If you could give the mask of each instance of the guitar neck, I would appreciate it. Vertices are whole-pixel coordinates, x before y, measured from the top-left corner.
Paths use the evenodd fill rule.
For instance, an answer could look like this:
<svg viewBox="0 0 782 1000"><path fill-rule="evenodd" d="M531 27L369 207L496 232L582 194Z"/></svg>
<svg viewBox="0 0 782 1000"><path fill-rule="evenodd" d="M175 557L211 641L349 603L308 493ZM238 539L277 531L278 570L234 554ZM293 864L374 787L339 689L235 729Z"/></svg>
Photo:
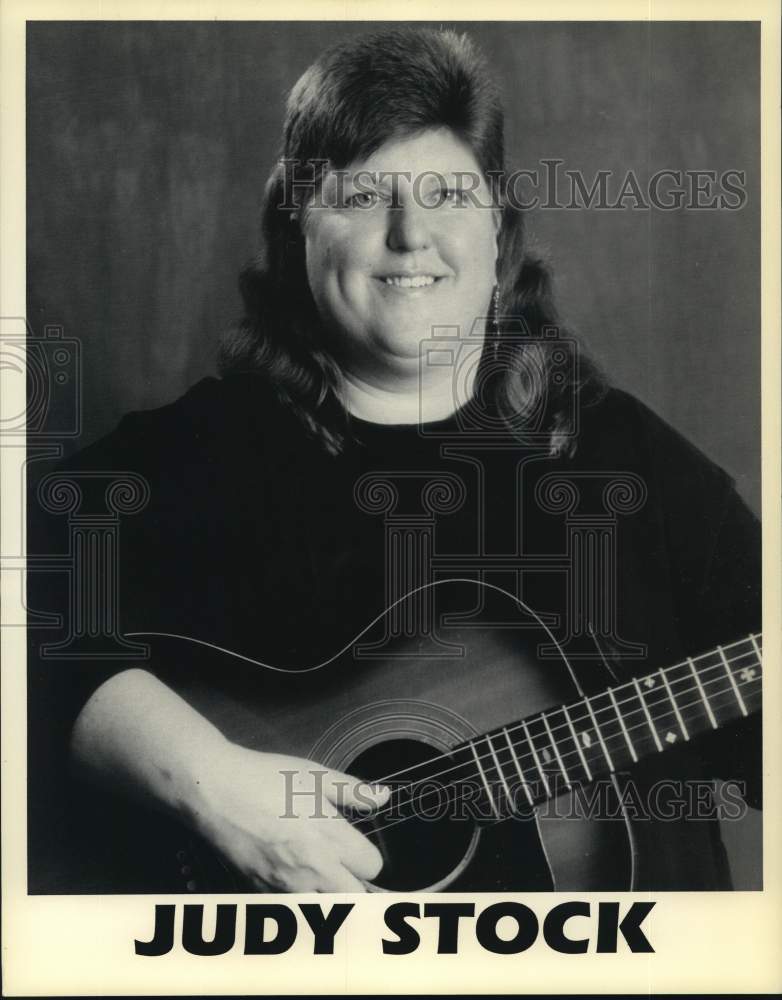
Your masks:
<svg viewBox="0 0 782 1000"><path fill-rule="evenodd" d="M535 806L572 787L586 785L598 778L627 768L646 757L681 745L701 734L758 711L761 705L762 641L758 633L743 639L590 696L503 727L464 743L459 750L481 781L490 808L500 818L514 795L516 806Z"/></svg>

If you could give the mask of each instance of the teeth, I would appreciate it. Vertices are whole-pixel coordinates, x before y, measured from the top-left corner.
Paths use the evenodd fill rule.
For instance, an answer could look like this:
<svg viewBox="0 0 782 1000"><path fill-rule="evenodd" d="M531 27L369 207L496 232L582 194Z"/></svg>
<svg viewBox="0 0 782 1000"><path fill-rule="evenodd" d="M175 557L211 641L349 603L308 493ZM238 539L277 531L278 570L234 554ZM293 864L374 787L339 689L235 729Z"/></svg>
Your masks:
<svg viewBox="0 0 782 1000"><path fill-rule="evenodd" d="M415 276L388 276L385 280L387 284L405 288L417 288L431 285L435 282L435 277L431 275L419 275Z"/></svg>

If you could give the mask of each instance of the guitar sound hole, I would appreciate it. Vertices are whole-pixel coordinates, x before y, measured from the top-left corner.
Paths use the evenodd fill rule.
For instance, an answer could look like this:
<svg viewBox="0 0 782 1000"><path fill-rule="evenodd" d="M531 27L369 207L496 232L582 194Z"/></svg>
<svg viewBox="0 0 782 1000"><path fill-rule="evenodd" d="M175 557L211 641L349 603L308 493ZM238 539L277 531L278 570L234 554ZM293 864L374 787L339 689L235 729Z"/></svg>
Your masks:
<svg viewBox="0 0 782 1000"><path fill-rule="evenodd" d="M384 866L374 885L387 891L409 891L426 888L451 879L473 851L477 834L476 825L465 810L462 817L442 784L437 792L438 778L425 784L419 781L427 774L434 774L448 767L447 758L444 763L414 771L410 777L420 779L413 789L389 779L392 797L371 820L362 820L357 827L369 836L383 855ZM354 759L345 770L368 781L377 781L418 766L440 755L440 751L420 742L407 739L392 739L369 748ZM401 776L408 783L409 778Z"/></svg>

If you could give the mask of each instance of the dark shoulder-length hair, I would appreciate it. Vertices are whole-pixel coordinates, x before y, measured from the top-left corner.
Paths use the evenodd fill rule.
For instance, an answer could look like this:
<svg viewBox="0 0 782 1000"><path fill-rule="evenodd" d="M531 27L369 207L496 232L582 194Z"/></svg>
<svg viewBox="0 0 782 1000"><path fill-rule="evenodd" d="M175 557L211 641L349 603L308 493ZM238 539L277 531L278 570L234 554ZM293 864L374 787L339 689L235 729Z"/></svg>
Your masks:
<svg viewBox="0 0 782 1000"><path fill-rule="evenodd" d="M251 372L262 376L330 453L340 453L350 436L350 421L339 401L340 370L326 349L327 339L307 281L301 211L316 192L326 169L339 169L366 158L388 140L435 128L448 128L471 148L501 215L494 315L487 317L487 337L476 377L476 393L519 439L545 440L552 455L572 450L575 440L571 433L574 404L599 390L600 379L592 363L576 353L553 350L555 340L563 340L552 302L549 271L527 246L523 214L506 199L502 103L485 63L468 36L445 30L400 27L363 36L328 49L299 79L288 97L281 155L267 182L262 212L261 251L241 272L240 285L245 311L242 320L223 338L219 361L220 373Z"/></svg>

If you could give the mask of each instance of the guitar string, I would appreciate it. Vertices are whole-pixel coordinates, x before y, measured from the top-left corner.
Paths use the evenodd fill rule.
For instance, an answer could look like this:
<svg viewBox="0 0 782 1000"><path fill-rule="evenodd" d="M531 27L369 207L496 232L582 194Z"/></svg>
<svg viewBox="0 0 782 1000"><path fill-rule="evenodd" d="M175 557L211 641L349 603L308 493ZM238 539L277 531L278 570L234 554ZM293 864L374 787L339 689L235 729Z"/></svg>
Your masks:
<svg viewBox="0 0 782 1000"><path fill-rule="evenodd" d="M270 670L281 673L295 673L300 674L312 672L328 665L336 660L354 646L360 636L370 630L373 625L380 621L383 616L379 615L373 622L341 650L322 662L312 667L293 671L288 668L279 668L255 659L195 638L171 633L157 632L136 632L126 633L130 637L139 637L143 636L169 638L186 641L209 648L227 655ZM696 662L717 654L713 650L695 656L666 668L665 671L671 671L688 666L689 660ZM729 650L737 645L749 643L754 639L760 643L762 639L762 632L751 633L749 637L737 640L722 647L722 651ZM383 779L379 779L378 784L411 770L411 767L392 774ZM631 686L633 682L627 682L612 690L619 691L623 688ZM504 593L501 588L497 588L492 585L484 584L486 586ZM474 581L466 581L456 580L450 582L465 582L474 583ZM430 763L438 758L433 758L424 763ZM392 608L401 603L401 599L395 603ZM444 760L447 755L440 755ZM712 665L718 669L720 665ZM600 694L592 697L598 698ZM520 728L518 725L512 728ZM608 708L597 711L604 711ZM565 728L563 725L558 728ZM414 765L417 767L422 765Z"/></svg>
<svg viewBox="0 0 782 1000"><path fill-rule="evenodd" d="M514 750L518 749L516 756L522 765L526 765L533 774L537 771L537 766L531 751L522 750L520 743ZM457 764L438 772L425 775L420 781L430 781L456 770L462 768L465 764ZM660 722L669 717L675 717L675 712L667 699L660 699L659 704L665 703L671 707L666 707L666 711L659 716L656 721ZM735 696L731 686L726 686L721 690L711 695L712 700L716 697L726 694L731 705ZM425 767L430 764L435 763L439 760L452 759L451 755L447 754L443 754L429 759L413 767ZM601 753L599 743L594 743L589 747L582 747L582 752L588 750L594 749L597 756L598 762L602 761L605 755ZM627 728L628 733L639 729L648 730L648 723L645 718L644 713L644 720ZM562 760L572 758L576 758L580 762L580 756L578 749L571 751L566 751L560 755ZM490 752L475 756L478 762L484 761L491 766L493 762L493 757ZM504 763L510 763L513 759L513 755L509 753L507 749L501 747L496 751L498 755L509 755L504 759ZM698 705L702 705L701 700L697 699L695 701L679 706L680 711ZM710 681L705 682L705 686L719 682L723 682L723 677L718 677ZM608 739L622 740L622 733L616 733L609 736ZM627 717L634 714L643 713L643 710L639 708L627 713ZM523 728L520 724L513 727L507 727L508 731L518 730ZM691 692L695 692L698 688L692 687L686 692L680 692L680 695ZM407 787L410 787L410 782L406 785L396 785L400 791ZM754 680L754 678L747 682L741 682L739 686L744 686ZM377 783L381 784L390 778L379 779ZM465 746L456 746L455 750L465 749ZM479 772L475 772L475 776L481 777ZM401 771L396 774L405 774L405 771ZM561 726L553 728L566 728ZM572 734L568 737L572 740ZM482 739L486 737L480 737L477 739Z"/></svg>
<svg viewBox="0 0 782 1000"><path fill-rule="evenodd" d="M135 632L137 633L128 633L129 636L144 636L170 638L183 640L209 648L235 658L278 672L291 673L290 669L275 667L252 658L198 639L187 636L176 635L169 633ZM337 659L353 647L363 633L364 634L375 624L380 621L383 615L379 615L374 621L353 640L349 643L340 651L321 663L305 670L297 670L296 673L308 673L323 667ZM673 671L680 667L687 667L691 661L696 663L708 657L717 655L715 651L709 651L686 659L680 663L667 667L666 671ZM746 644L754 639L760 644L762 640L762 633L750 633L750 637L737 640L722 647L723 651L729 650L742 643ZM611 690L619 691L623 688L632 686L632 681L623 684ZM706 669L710 670L720 668L720 664L713 664ZM735 692L726 690L720 693L727 695L730 701L730 694ZM559 646L553 636L549 631L549 636L557 647ZM461 582L475 584L473 580L466 580L462 581L456 580L455 582ZM607 695L607 691L593 696L595 698ZM492 585L485 585L504 593L501 588L497 588ZM358 822L368 819L372 817L359 817ZM741 683L737 686L747 687L750 682L745 683ZM435 758L423 763L428 765L434 762ZM598 712L610 710L608 706L604 709L598 709ZM439 759L446 759L448 755L441 755ZM619 703L623 704L633 699L628 699ZM384 780L388 780L396 775L390 775ZM582 699L585 705L589 699ZM736 659L742 658L748 654L746 653ZM375 813L373 817L377 817L380 813ZM406 771L401 771L396 774L402 774ZM728 662L735 662L732 658ZM515 728L521 728L518 724ZM408 768L408 772L414 769ZM668 714L672 714L669 709ZM561 726L557 728L565 728Z"/></svg>
<svg viewBox="0 0 782 1000"><path fill-rule="evenodd" d="M209 648L235 658L278 672L291 673L290 669L276 667L235 652L192 637L160 632L133 632L126 635L136 637L142 636L170 638L186 641ZM360 636L370 630L373 625L380 621L383 615L378 615L376 619L353 640L340 651L321 663L310 668L294 671L298 673L309 673L325 666L334 661L354 646ZM687 667L690 661L696 663L708 657L718 655L714 650L703 653L686 659L665 669L665 672ZM754 640L760 644L762 640L762 632L758 632L720 647L724 652L742 644L746 644ZM436 756L421 764L391 774L384 779L379 779L376 783L381 784L383 780L387 781L398 775L408 773L416 768L429 765L438 759ZM612 690L619 691L626 687L632 686L632 681L623 684ZM495 589L502 593L507 592L488 584L483 584L491 589ZM705 669L720 669L720 664L714 664ZM475 583L470 580L454 580L452 582ZM450 755L442 754L439 758L445 760ZM549 635L556 646L557 644L553 636L549 631ZM607 705L605 709L598 709L598 712L610 710ZM514 725L512 729L520 729L521 725ZM741 656L750 655L748 651ZM624 704L632 698L619 703ZM727 662L736 662L732 658ZM592 697L599 698L600 693ZM585 705L587 699L582 699ZM567 728L561 725L557 728Z"/></svg>
<svg viewBox="0 0 782 1000"><path fill-rule="evenodd" d="M466 765L464 763L457 764L433 774L429 773L413 782L409 782L403 785L397 785L395 791L392 788L392 793L387 803L381 809L387 811L396 791L397 795L409 790L417 785L427 782L430 782L437 778L462 769ZM537 765L531 752L522 751L516 757L522 765L526 764L533 776L537 769ZM720 704L715 701L716 697L726 696L731 703L735 695L731 685L718 692L711 695L712 703L716 708L721 708ZM440 760L451 759L450 755L439 755L411 768L396 773L399 774L404 774L410 771L433 764ZM510 764L513 760L513 755L509 753L501 747L496 752L499 764L500 755L503 757L502 764ZM576 758L580 761L580 755L578 749L571 751L566 751L559 756L564 764L565 759ZM627 727L628 733L641 729L647 730L649 728L647 720ZM480 756L476 755L476 761L480 764L481 760L487 762L490 766L494 766L494 756L490 753ZM671 705L662 715L658 717L656 721L660 722L668 717L675 718L675 711ZM697 705L703 705L700 699L677 706L680 712ZM760 676L746 681L739 681L738 687L744 688L756 681L760 682ZM470 772L465 776L464 780L469 780L474 778L481 779L481 773L478 771ZM624 734L616 733L609 736L609 739L622 739ZM389 776L384 779L378 779L377 784L381 784L385 781L387 781L394 776ZM717 678L712 681L707 681L706 685L712 684L722 680L722 678ZM694 692L699 690L694 686L688 689L688 692ZM628 716L642 711L642 709L635 709L632 713L628 713ZM602 757L598 757L598 762L606 755L602 753ZM553 773L550 771L547 777L553 777ZM601 769L599 763L595 770ZM465 747L456 747L457 751ZM381 815L377 811L373 816ZM648 735L646 740L652 740ZM598 744L592 744L597 749ZM520 729L520 725L513 728ZM582 747L582 751L590 748L586 748Z"/></svg>
<svg viewBox="0 0 782 1000"><path fill-rule="evenodd" d="M397 771L378 779L374 783L381 784L399 776L408 774L417 768L426 766L440 759L445 760L451 756L451 751L428 759L427 761ZM720 658L720 662L704 667L700 673L701 681L707 672L717 671L719 676L711 680L704 681L707 686L721 680L724 676L729 685L730 682L724 672L724 665ZM580 704L586 708L586 701L591 701L607 694L607 692L600 692L600 693L567 705L568 710L576 710ZM646 695L645 700L650 707L652 707L670 700L663 692L661 697L655 701L651 701ZM729 664L736 663L747 656L755 656L754 652L748 651L735 657L730 658L726 658ZM504 727L510 734L524 729L520 721ZM634 694L629 698L618 700L617 703L619 706L637 702L637 695ZM569 728L566 723L558 723L552 729L552 733L562 730L569 735ZM602 707L598 706L595 712L596 716L605 712L613 712L613 705L610 704ZM632 680L612 689L615 694L626 688L634 688ZM693 685L683 691L678 692L680 696L691 691L698 690L697 685ZM688 679L692 680L692 675L690 674L683 678L675 679L673 683L678 684ZM561 710L562 706L554 706L546 711L555 712ZM666 668L666 672L677 668L685 666L687 664L676 664L674 667ZM466 742L473 742L484 738L484 735L479 735ZM489 760L491 755L486 753L481 759ZM733 647L740 642L747 642L750 640L740 640L736 643L729 644ZM712 654L707 652L697 659L701 659ZM537 716L532 715L529 720L534 721ZM724 650L731 647L723 647ZM755 666L760 666L756 662ZM639 708L633 711L639 711Z"/></svg>
<svg viewBox="0 0 782 1000"><path fill-rule="evenodd" d="M393 822L380 823L379 827L375 821L412 802L412 797L405 801L395 803L393 809L389 807L389 803L384 804L383 808L368 816L363 816L349 819L352 825L357 827L365 825L375 828L369 830L369 834L384 832L403 822L418 818L415 814L401 817ZM418 797L419 802L438 793L438 791L433 789ZM746 682L742 682L740 686L745 688L750 684L756 683L757 679ZM500 782L493 780L491 784L499 791L500 787ZM731 692L726 691L720 692L720 695L730 696ZM472 775L467 777L480 777L477 771ZM411 785L402 787L403 791L409 789ZM510 818L508 815L497 818ZM573 783L580 786L583 782ZM422 784L425 782L417 782L413 784ZM529 806L531 811L535 806ZM490 801L494 801L493 795ZM544 799L539 804L543 803Z"/></svg>
<svg viewBox="0 0 782 1000"><path fill-rule="evenodd" d="M386 822L375 828L375 832L382 832L411 819L417 818L415 814L404 816L392 822ZM392 810L385 808L372 816L362 817L358 820L351 820L354 826L370 823L374 817L381 817L391 812ZM420 797L420 802L436 793L433 791L422 794ZM510 816L499 816L495 810L495 818L498 819L510 818ZM494 782L495 787L499 790L498 786L499 782ZM534 806L529 806L530 811L534 809ZM542 804L545 798L537 804ZM579 787L584 783L579 782ZM370 830L367 832L371 833L374 831ZM401 803L402 806L407 803Z"/></svg>
<svg viewBox="0 0 782 1000"><path fill-rule="evenodd" d="M503 764L510 764L513 760L513 754L517 748L516 758L522 766L523 771L525 766L534 777L537 768L537 764L532 753L528 751L521 750L521 746L517 745L513 752L508 756L508 750L501 746L496 752L498 756L503 755ZM392 774L383 779L378 779L376 783L380 784L400 775L407 775L418 769L426 768L442 760L453 760L452 753L446 754L438 755L411 767ZM466 764L456 764L438 772L425 774L415 782L408 782L404 785L396 784L397 792L401 792L415 784L433 780L463 768ZM667 697L662 697L654 705L667 704L666 711L659 716L656 721L660 723L669 717L675 718L675 711ZM594 748L597 755L598 762L595 769L600 769L602 760L606 755L600 752L600 743L595 743L590 747L581 747L581 753L586 753L584 752ZM728 701L732 704L735 694L731 686L726 686L724 689L716 693L712 692L711 696L712 700L718 695L724 694L728 696ZM580 764L581 756L578 749L571 751L565 751L560 757L564 763L564 759L576 758L576 764ZM476 753L475 758L479 765L481 761L486 762L489 766L493 766L493 756L490 752L479 755ZM628 733L639 729L648 730L648 722L645 717L645 713L642 721L627 728ZM702 701L699 698L692 702L689 702L685 705L677 706L680 710L702 705ZM725 683L726 678L720 672L720 676L710 681L706 681L704 686L708 686L715 683ZM513 726L506 727L509 732L517 731L524 728L520 723ZM623 735L618 732L607 737L609 740L613 739L622 740ZM644 712L642 708L637 708L630 712L626 713L627 719L631 715ZM685 691L679 692L680 698L684 693L694 692L698 690L696 686L692 686ZM480 772L474 772L466 777L481 777ZM553 727L552 732L558 729L567 728L569 733L569 727L562 726ZM461 750L466 749L464 746L457 746L454 750ZM475 738L478 740L486 738L482 736ZM711 669L719 669L716 664ZM752 681L748 682L741 682L741 686ZM572 740L572 733L568 736ZM568 706L573 709L576 706ZM487 745L491 746L487 739ZM558 710L553 708L552 712ZM622 703L627 703L629 699ZM534 717L530 720L534 722ZM468 763L472 764L471 759ZM609 710L607 706L605 710Z"/></svg>
<svg viewBox="0 0 782 1000"><path fill-rule="evenodd" d="M418 764L405 768L378 779L374 783L380 784L402 775L406 775L419 768L426 767L440 759L445 760L451 757L452 751L431 758ZM723 679L724 666L720 658L720 661L702 669L699 675L699 679L712 670L718 670L719 676L712 681L705 681L706 686ZM570 710L575 710L580 705L586 706L586 701L591 702L601 697L607 696L607 691L598 693L590 697L565 706ZM644 699L649 707L653 708L659 705L670 701L666 693L662 690L661 697L653 701L649 698L650 692L648 692ZM747 656L752 656L754 660L753 665L760 666L753 651L748 651L737 656L729 659L727 663L735 663ZM565 731L566 737L570 737L569 727L566 722L556 724L551 727L552 735L562 730ZM522 722L516 722L503 727L509 734L518 732L523 729ZM605 712L615 715L613 704L609 704L602 707L597 707L594 712L595 716ZM625 705L637 702L637 695L633 695L629 698L618 700L617 706ZM624 688L633 687L633 680L611 689L615 694ZM691 680L692 675L688 673L685 677L673 680L673 684L679 684L686 680ZM467 743L479 741L491 734L484 734L471 738ZM698 689L696 685L679 692L679 696ZM563 706L554 706L542 713L550 712L554 713L561 710ZM491 760L491 753L478 756L478 760ZM738 641L722 648L727 649L740 643L751 641L747 639ZM540 715L536 715L526 718L525 722L534 722ZM666 668L666 672L686 665L684 664L677 664L672 667ZM629 715L644 710L636 708L626 714ZM714 654L706 653L696 659L701 659ZM608 738L619 738L620 734L614 736ZM527 757L527 751L520 751ZM433 776L437 776L448 771L439 773ZM656 693L662 689L654 689ZM533 772L535 767L533 758ZM670 708L666 711L670 714ZM573 751L568 752L571 756Z"/></svg>
<svg viewBox="0 0 782 1000"><path fill-rule="evenodd" d="M594 704L598 699L608 697L608 689L571 703L566 706L573 715L581 707L587 711L584 715L576 717L573 721L577 721L588 716L588 702L596 717L607 712L612 718L618 718L612 702L602 706ZM647 689L644 695L644 700L651 709L663 704L669 705L670 701L663 684L658 688ZM625 689L630 689L630 697L617 699L617 707L639 703L632 680L610 689L616 695ZM703 679L708 672L717 671L718 677L704 682L706 686L724 679L724 664L721 657L717 662L703 667L699 672L699 679ZM692 675L688 669L684 676L677 678L667 678L672 688L687 681L691 686L677 692L679 697L697 689L697 685L692 685ZM753 666L760 667L754 650L749 649L737 656L726 659L729 664L735 664L747 657L752 657ZM551 728L552 735L563 733L566 739L572 737L567 722L553 724ZM537 721L540 717L548 712L553 714L562 710L562 706L553 706L543 712L527 717L524 721L528 723ZM504 727L510 735L518 732L524 728L520 721ZM684 662L665 669L666 676L671 671L688 667L688 663ZM399 772L393 773L384 779L379 779L379 783L407 772L407 768ZM727 649L740 643L748 643L750 639L738 641L722 648ZM482 734L472 738L469 742L478 742L488 734ZM695 658L700 659L718 655L710 652ZM491 754L484 754L479 760L491 760ZM625 714L629 715L644 709L636 708ZM654 677L657 672L644 676ZM645 677L635 679L643 682ZM521 736L522 744L527 738ZM622 736L617 732L616 738ZM665 712L670 713L670 707ZM599 730L599 724L594 727ZM535 766L533 757L533 771Z"/></svg>
<svg viewBox="0 0 782 1000"><path fill-rule="evenodd" d="M227 655L278 672L290 673L290 669L276 667L235 652L192 637L159 632L134 632L127 635L136 637L141 636L158 637L178 639L191 642L226 654ZM308 673L321 668L336 660L354 646L360 636L364 634L384 616L379 615L374 621L353 640L349 643L340 651L336 653L323 662L305 670L297 670L296 673ZM717 655L714 650L687 658L683 661L666 668L666 671L673 671L681 667L687 667L690 661L696 663L708 657ZM749 637L740 639L721 647L723 651L729 650L740 644L745 644L755 639L759 645L762 641L762 632L750 633ZM408 768L394 774L390 775L384 780L389 780L397 774L403 774L415 769L413 768ZM619 691L623 688L632 686L632 681L619 685L614 691ZM430 765L438 758L434 758L424 762L424 765ZM708 669L719 669L719 664L713 664ZM549 631L549 635L555 645L559 646L553 636ZM492 585L485 585L504 593L500 588L496 588ZM447 759L447 755L440 755L440 759ZM465 580L460 582L471 583L475 582ZM585 705L587 699L582 699ZM600 694L594 696L595 698L600 697ZM361 822L362 818L358 818L358 822ZM522 728L518 725L513 728ZM727 662L734 662L732 659ZM608 706L603 710L608 710ZM377 783L382 783L382 779ZM379 815L376 812L374 816Z"/></svg>
<svg viewBox="0 0 782 1000"><path fill-rule="evenodd" d="M693 675L688 670L682 677L674 678L665 676L672 693L669 695L664 683L657 685L656 673L635 679L641 683L648 678L652 678L654 682L653 686L647 688L643 695L644 700L648 708L653 709L661 705L666 705L666 714L671 714L671 706L676 705L672 712L697 705L704 711L703 699L699 699L684 706L677 703L676 698L699 690L697 683L693 684ZM601 698L610 698L609 691L616 694L621 688L610 688L588 697L570 707L576 708L582 703L590 702L595 717L607 712L611 718L624 721L628 716L642 712L643 708L633 708L622 714L616 710L624 705L640 704L637 694L625 699L617 699L615 704L611 701L604 705L595 707L596 701ZM701 670L698 677L704 687L703 679L707 673L715 669L718 673L717 677L705 681L705 687L725 679L730 684L721 659L718 662ZM758 662L754 651L748 651L730 659L727 663L734 664L747 657L751 657L753 669L762 670L762 665ZM610 734L608 738L622 740L621 724L619 731ZM552 726L552 734L559 729L568 728L566 724ZM674 688L685 683L689 686L675 692ZM561 710L560 706L545 711L555 712ZM665 674L672 668L667 668Z"/></svg>
<svg viewBox="0 0 782 1000"><path fill-rule="evenodd" d="M421 779L401 785L396 785L396 792L400 794L418 785L432 781L437 778L463 768L466 764L457 764L442 771L427 775ZM517 756L521 763L526 763L532 773L537 769L531 754L527 752L522 752L522 757ZM715 695L713 693L712 698L726 696L731 704L734 696L734 690L725 688ZM508 751L501 748L497 753L498 759L502 755L504 764L509 764L514 759L512 755L505 757ZM576 758L580 761L580 756L577 751L567 751L561 755L563 761L567 758L571 757ZM631 727L628 731L634 731L639 729L648 730L648 723L645 721ZM481 757L477 757L478 761L484 761L493 763L493 758L491 754L486 754ZM481 777L480 772L476 771L467 773L465 780ZM756 681L759 682L760 678L753 678L752 680L740 683L739 686L745 688ZM433 763L442 758L438 757L422 763L423 766ZM662 718L669 716L674 717L673 709L669 709ZM697 700L681 707L687 708L700 703ZM392 795L382 808L386 810L394 793L392 789ZM600 770L602 766L599 762L595 769ZM649 736L647 740L651 743L655 742ZM715 701L715 707L719 708L721 705ZM602 761L602 756L598 757L598 762ZM548 777L553 777L553 773L550 772ZM615 738L620 738L618 733ZM382 785L382 780L377 783ZM455 749L463 749L461 746ZM467 761L471 765L472 761ZM377 815L380 813L375 813L372 815ZM596 749L598 745L594 745Z"/></svg>

